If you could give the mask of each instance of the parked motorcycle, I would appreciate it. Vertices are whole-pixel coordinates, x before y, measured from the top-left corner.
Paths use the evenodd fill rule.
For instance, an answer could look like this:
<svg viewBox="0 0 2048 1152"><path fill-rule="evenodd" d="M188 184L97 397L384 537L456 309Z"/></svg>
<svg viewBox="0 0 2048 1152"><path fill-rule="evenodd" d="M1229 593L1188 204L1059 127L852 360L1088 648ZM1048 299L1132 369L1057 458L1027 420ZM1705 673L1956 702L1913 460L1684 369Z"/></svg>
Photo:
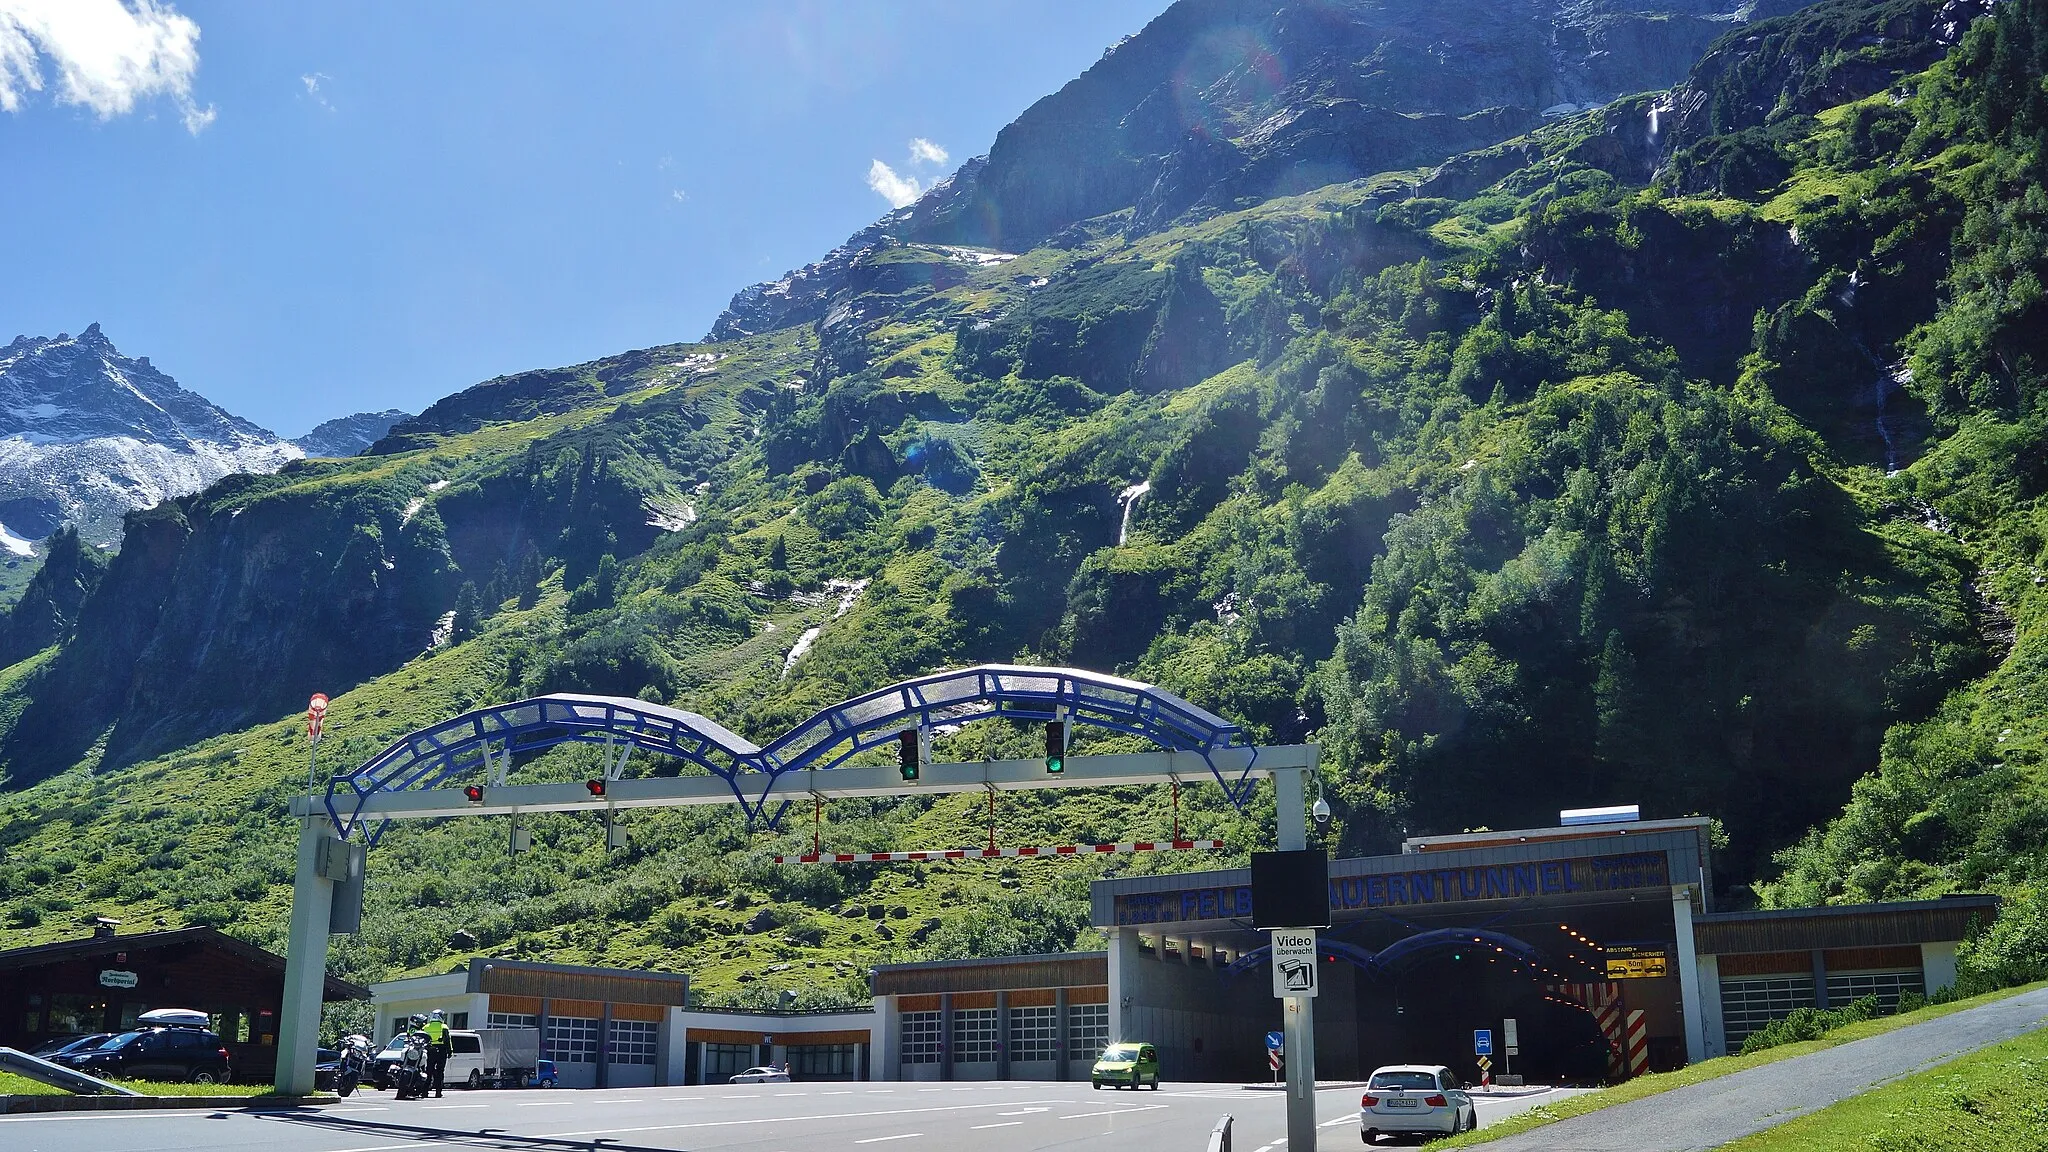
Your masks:
<svg viewBox="0 0 2048 1152"><path fill-rule="evenodd" d="M415 1031L407 1034L401 1061L393 1071L391 1077L398 1101L422 1098L428 1096L429 1082L426 1067L428 1037L424 1032Z"/></svg>
<svg viewBox="0 0 2048 1152"><path fill-rule="evenodd" d="M363 1079L371 1057L371 1042L368 1037L360 1034L352 1034L341 1041L340 1056L334 1073L334 1088L338 1095L345 1098L349 1096Z"/></svg>

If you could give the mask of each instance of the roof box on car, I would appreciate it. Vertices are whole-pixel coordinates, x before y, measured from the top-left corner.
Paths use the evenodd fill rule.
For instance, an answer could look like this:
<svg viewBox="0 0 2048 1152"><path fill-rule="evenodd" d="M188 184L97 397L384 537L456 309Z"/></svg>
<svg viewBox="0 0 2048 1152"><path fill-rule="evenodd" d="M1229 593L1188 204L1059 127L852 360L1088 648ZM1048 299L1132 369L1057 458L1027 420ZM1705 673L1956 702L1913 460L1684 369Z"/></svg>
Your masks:
<svg viewBox="0 0 2048 1152"><path fill-rule="evenodd" d="M205 1029L210 1026L210 1021L206 1013L195 1010L168 1008L144 1012L137 1017L137 1023L142 1026L175 1027Z"/></svg>

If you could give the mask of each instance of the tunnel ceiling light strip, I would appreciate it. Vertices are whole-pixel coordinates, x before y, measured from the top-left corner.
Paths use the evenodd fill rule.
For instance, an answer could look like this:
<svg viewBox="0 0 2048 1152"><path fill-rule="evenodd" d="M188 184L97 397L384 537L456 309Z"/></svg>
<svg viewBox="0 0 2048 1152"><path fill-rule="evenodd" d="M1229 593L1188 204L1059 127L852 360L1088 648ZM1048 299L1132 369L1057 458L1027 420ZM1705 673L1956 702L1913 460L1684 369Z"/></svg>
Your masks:
<svg viewBox="0 0 2048 1152"><path fill-rule="evenodd" d="M1159 842L1137 842L1114 844L1044 846L1004 848L861 853L809 853L774 856L773 861L779 864L827 863L851 863L1031 857L1054 857L1201 850L1220 850L1226 848L1225 841L1212 839Z"/></svg>

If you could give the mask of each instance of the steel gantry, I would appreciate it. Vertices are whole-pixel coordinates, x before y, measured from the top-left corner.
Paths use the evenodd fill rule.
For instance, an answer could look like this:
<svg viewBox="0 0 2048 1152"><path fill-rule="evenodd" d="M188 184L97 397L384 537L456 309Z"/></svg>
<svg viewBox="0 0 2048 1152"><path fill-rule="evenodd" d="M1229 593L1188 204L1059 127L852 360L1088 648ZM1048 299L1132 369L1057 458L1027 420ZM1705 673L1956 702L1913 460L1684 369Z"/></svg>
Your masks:
<svg viewBox="0 0 2048 1152"><path fill-rule="evenodd" d="M1307 843L1303 777L1318 763L1316 745L1250 746L1239 726L1154 685L1079 669L984 664L911 679L829 706L762 746L701 715L631 698L557 694L478 709L407 734L358 767L332 776L324 789L294 800L291 813L301 820L276 1087L289 1095L311 1091L327 947L336 881L360 880L361 850L350 839L372 844L394 820L735 803L749 818L774 820L793 800L1169 783L1214 778L1233 805L1243 809L1260 777L1275 780L1279 848L1301 848ZM908 728L928 733L991 719L1087 726L1150 740L1158 751L1066 757L1062 773L1048 773L1043 758L924 765L916 782L904 781L895 767L848 766L857 754L890 743ZM605 785L601 795L582 783L515 783L512 766L542 750L571 741L606 745ZM625 778L622 770L634 748L679 761L682 774Z"/></svg>

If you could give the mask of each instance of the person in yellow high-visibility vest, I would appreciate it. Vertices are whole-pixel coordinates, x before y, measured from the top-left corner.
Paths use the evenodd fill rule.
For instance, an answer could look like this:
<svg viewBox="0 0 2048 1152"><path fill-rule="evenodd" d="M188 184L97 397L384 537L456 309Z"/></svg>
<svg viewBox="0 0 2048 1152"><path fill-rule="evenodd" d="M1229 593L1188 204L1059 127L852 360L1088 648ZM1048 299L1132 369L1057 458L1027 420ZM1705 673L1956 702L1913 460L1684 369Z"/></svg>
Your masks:
<svg viewBox="0 0 2048 1152"><path fill-rule="evenodd" d="M430 1013L429 1019L419 1029L427 1035L427 1067L428 1085L435 1097L443 1097L445 1068L450 1048L448 1040L449 1029L441 1010L437 1009Z"/></svg>

